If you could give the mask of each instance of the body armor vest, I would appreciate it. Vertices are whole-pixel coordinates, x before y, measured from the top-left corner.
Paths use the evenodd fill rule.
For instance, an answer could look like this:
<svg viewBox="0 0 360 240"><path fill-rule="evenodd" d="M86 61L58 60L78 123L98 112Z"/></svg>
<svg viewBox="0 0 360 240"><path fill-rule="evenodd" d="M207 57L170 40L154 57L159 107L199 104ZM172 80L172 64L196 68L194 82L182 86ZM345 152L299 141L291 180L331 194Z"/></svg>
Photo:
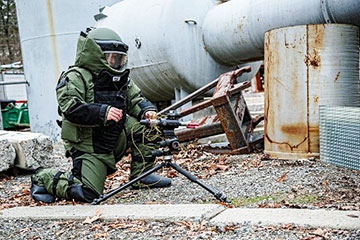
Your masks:
<svg viewBox="0 0 360 240"><path fill-rule="evenodd" d="M117 122L113 121L109 121L106 126L94 127L92 136L93 140L93 148L95 153L108 153L112 152L115 148L119 137L121 132L124 128L124 126L126 119L126 93L128 82L129 71L125 71L121 76L114 75L106 70L102 70L97 76L93 76L94 90L94 102L97 103L107 104L111 106L122 110L123 115L120 121Z"/></svg>

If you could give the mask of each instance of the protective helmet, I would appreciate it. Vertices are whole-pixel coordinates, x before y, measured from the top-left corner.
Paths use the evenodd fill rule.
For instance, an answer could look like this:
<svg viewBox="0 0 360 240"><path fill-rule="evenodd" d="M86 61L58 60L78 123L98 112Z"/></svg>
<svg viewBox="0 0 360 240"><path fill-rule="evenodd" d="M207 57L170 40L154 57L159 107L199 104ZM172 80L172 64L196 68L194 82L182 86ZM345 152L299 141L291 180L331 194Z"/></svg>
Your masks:
<svg viewBox="0 0 360 240"><path fill-rule="evenodd" d="M92 39L99 45L105 56L106 60L111 67L119 71L121 71L125 69L127 65L128 60L127 56L128 46L123 42L118 34L112 30L107 28L97 28L90 31L89 30L88 37Z"/></svg>

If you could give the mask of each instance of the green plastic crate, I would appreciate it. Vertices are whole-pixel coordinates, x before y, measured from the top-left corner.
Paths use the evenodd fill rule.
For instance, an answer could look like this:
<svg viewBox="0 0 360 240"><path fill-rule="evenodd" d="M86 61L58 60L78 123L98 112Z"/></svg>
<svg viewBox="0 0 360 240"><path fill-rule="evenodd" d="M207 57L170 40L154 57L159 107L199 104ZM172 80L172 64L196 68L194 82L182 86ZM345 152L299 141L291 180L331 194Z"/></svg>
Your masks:
<svg viewBox="0 0 360 240"><path fill-rule="evenodd" d="M28 108L27 103L23 103L20 107L15 107L17 106L13 102L9 102L6 106L6 107L1 109L2 115L3 127L4 129L8 129L21 128L30 127L29 122Z"/></svg>

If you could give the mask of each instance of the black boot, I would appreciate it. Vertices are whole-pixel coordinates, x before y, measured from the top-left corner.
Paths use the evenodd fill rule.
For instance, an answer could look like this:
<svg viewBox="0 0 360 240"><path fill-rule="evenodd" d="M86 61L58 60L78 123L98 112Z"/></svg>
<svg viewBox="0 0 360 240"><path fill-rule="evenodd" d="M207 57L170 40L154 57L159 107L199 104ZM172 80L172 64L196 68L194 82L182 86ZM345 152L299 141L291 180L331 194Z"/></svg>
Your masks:
<svg viewBox="0 0 360 240"><path fill-rule="evenodd" d="M99 197L99 193L98 195L96 192L85 186L77 184L72 184L74 185L69 186L67 190L67 191L68 200L73 200L81 202L91 203L95 198Z"/></svg>
<svg viewBox="0 0 360 240"><path fill-rule="evenodd" d="M31 177L31 186L30 191L32 198L36 201L40 201L46 203L50 203L55 201L55 197L52 194L48 193L45 187L38 185L38 184L33 178L34 175L39 173L44 168L40 167L36 169Z"/></svg>
<svg viewBox="0 0 360 240"><path fill-rule="evenodd" d="M155 174L151 174L146 177L142 179L138 182L133 185L132 186L133 189L148 188L163 188L168 187L171 185L171 181L169 178L161 176Z"/></svg>
<svg viewBox="0 0 360 240"><path fill-rule="evenodd" d="M32 198L36 201L40 201L46 203L50 203L55 201L55 200L54 196L47 192L47 190L43 187L37 185L33 183L31 188L30 190Z"/></svg>

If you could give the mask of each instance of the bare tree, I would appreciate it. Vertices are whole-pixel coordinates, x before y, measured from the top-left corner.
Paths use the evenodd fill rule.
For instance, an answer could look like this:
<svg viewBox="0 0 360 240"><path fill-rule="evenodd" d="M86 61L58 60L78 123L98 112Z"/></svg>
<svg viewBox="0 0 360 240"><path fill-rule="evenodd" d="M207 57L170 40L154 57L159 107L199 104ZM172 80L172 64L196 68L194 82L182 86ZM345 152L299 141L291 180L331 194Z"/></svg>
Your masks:
<svg viewBox="0 0 360 240"><path fill-rule="evenodd" d="M10 63L21 60L21 55L19 38L17 22L15 4L15 0L0 0L0 64L5 64Z"/></svg>

